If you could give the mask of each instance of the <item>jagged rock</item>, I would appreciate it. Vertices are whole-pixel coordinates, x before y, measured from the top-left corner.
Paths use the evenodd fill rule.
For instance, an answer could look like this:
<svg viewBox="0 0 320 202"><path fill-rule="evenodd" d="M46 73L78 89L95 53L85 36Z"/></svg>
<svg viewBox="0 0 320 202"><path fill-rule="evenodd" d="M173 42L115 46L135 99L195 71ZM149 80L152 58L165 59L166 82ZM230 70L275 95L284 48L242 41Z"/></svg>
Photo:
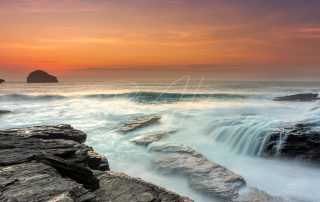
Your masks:
<svg viewBox="0 0 320 202"><path fill-rule="evenodd" d="M158 141L164 137L176 132L177 131L165 131L167 132L162 132L141 136L132 141L133 142L138 145L148 146L149 144L153 142Z"/></svg>
<svg viewBox="0 0 320 202"><path fill-rule="evenodd" d="M77 150L79 146L73 144L74 142L70 142L62 140L44 140L33 138L27 138L16 136L7 135L0 131L0 166L13 165L15 164L27 162L33 159L33 154L39 154L44 153L52 155L61 156L73 155Z"/></svg>
<svg viewBox="0 0 320 202"><path fill-rule="evenodd" d="M274 101L313 101L318 99L318 94L306 93L304 94L299 94L291 95L287 96L279 97L274 98Z"/></svg>
<svg viewBox="0 0 320 202"><path fill-rule="evenodd" d="M94 193L101 202L110 202L108 201L117 202L122 202L126 201L135 202L151 202L155 201L168 202L191 202L192 200L188 198L180 196L172 192L168 191L163 188L157 186L146 182L140 179L130 177L124 174L110 171L104 173L100 172L96 172L96 176L100 181L100 189L96 190Z"/></svg>
<svg viewBox="0 0 320 202"><path fill-rule="evenodd" d="M43 154L58 156L71 162L76 163L81 163L86 165L93 169L109 170L109 166L106 158L101 155L97 155L92 148L78 142L84 142L86 138L86 134L80 131L74 129L69 125L59 125L57 126L40 126L28 128L12 129L0 131L0 166L27 162L32 159L35 154Z"/></svg>
<svg viewBox="0 0 320 202"><path fill-rule="evenodd" d="M5 114L11 113L11 111L7 110L0 110L0 115Z"/></svg>
<svg viewBox="0 0 320 202"><path fill-rule="evenodd" d="M164 173L170 174L174 173L186 176L188 178L190 186L194 189L214 197L219 198L226 200L230 200L236 198L238 194L238 190L242 187L246 185L244 179L240 176L230 171L226 168L218 164L211 162L199 153L195 152L192 148L172 143L165 143L157 145L153 145L149 148L154 154L152 160L155 166Z"/></svg>
<svg viewBox="0 0 320 202"><path fill-rule="evenodd" d="M307 202L299 199L288 197L273 196L263 191L256 188L250 188L248 192L238 197L237 199L233 200L233 202Z"/></svg>
<svg viewBox="0 0 320 202"><path fill-rule="evenodd" d="M42 163L34 162L29 162L27 163L17 164L12 166L0 167L0 201L63 201L69 199L69 201L85 201L80 199L86 198L90 200L96 197L86 189L80 184L76 182L71 179L62 177L53 167L46 165Z"/></svg>
<svg viewBox="0 0 320 202"><path fill-rule="evenodd" d="M90 150L87 152L88 158L87 163L90 168L97 170L105 171L110 170L109 164L108 161L105 156L102 155L92 150Z"/></svg>
<svg viewBox="0 0 320 202"><path fill-rule="evenodd" d="M320 132L316 131L317 130L312 130L313 126L307 123L301 123L297 124L292 124L286 125L275 130L269 133L269 136L266 144L264 150L266 156L270 156L280 158L296 159L308 163L312 162L313 163L320 164Z"/></svg>
<svg viewBox="0 0 320 202"><path fill-rule="evenodd" d="M83 143L86 141L87 135L83 132L75 129L69 125L65 124L61 124L63 125L51 126L36 126L27 128L13 129L6 130L5 133L14 136L22 136L28 138L51 139L56 139L71 140L75 141L79 143Z"/></svg>
<svg viewBox="0 0 320 202"><path fill-rule="evenodd" d="M192 201L171 192L135 178L131 178L123 174L117 174L110 172L105 173L104 171L109 170L109 165L107 160L104 156L97 153L90 147L79 143L84 141L86 136L83 132L75 130L70 125L60 125L56 126L39 126L30 128L12 129L0 131L0 201L48 201L53 202L57 201L61 202L82 201L132 201Z"/></svg>
<svg viewBox="0 0 320 202"><path fill-rule="evenodd" d="M0 84L5 82L5 80L1 79L0 80Z"/></svg>
<svg viewBox="0 0 320 202"><path fill-rule="evenodd" d="M93 172L88 168L87 168L83 165L79 164L71 163L58 157L45 154L39 154L32 156L38 161L51 166L55 168L61 175L66 176L84 185L85 188L90 189L98 189L99 187L99 180L95 177L93 176Z"/></svg>
<svg viewBox="0 0 320 202"><path fill-rule="evenodd" d="M36 70L36 71L31 72L27 78L27 83L58 83L58 79L54 76L51 75L44 71L40 70Z"/></svg>
<svg viewBox="0 0 320 202"><path fill-rule="evenodd" d="M147 127L148 126L156 123L162 118L159 116L149 115L151 116L142 116L129 121L123 124L123 125L120 130L120 131L125 132L130 132L139 128Z"/></svg>

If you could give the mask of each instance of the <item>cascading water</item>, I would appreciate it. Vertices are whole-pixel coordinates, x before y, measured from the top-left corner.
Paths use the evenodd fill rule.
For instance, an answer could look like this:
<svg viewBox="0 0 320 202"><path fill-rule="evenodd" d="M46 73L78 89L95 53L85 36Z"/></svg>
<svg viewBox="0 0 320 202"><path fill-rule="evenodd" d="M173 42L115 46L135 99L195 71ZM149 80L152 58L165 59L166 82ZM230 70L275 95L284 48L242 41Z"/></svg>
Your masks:
<svg viewBox="0 0 320 202"><path fill-rule="evenodd" d="M209 137L213 139L217 146L224 147L233 152L240 155L246 155L261 156L263 153L265 143L269 133L270 129L277 125L276 123L271 121L267 121L257 120L252 117L247 117L243 116L236 119L230 119L216 120L209 124L210 125L206 128L206 132Z"/></svg>
<svg viewBox="0 0 320 202"><path fill-rule="evenodd" d="M310 124L314 130L319 131L320 125L318 121L320 116L320 108L319 103L315 103L315 106L308 110L303 114L300 115L301 119L296 120L291 123L287 123L283 124L282 121L270 119L266 119L265 117L258 117L254 114L247 114L232 118L215 120L208 124L205 131L206 135L214 141L216 147L220 147L222 149L226 149L238 155L242 155L257 156L261 157L265 156L266 147L273 133L278 133L275 147L275 153L274 157L281 157L281 149L289 134L286 127L290 128L294 123L299 121Z"/></svg>

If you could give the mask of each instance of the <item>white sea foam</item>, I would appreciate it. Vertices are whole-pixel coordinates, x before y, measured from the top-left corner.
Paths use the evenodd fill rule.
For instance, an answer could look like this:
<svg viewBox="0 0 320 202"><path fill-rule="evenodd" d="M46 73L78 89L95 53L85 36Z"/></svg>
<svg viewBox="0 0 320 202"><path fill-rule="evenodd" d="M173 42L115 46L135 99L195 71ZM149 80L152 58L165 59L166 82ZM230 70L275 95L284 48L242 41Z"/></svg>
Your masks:
<svg viewBox="0 0 320 202"><path fill-rule="evenodd" d="M180 177L165 176L156 171L150 163L150 155L144 147L136 146L130 142L134 137L155 131L176 130L178 132L169 136L164 140L190 146L210 160L223 165L244 177L248 185L259 188L275 195L282 195L293 196L314 201L320 201L320 193L317 189L320 185L320 168L313 168L300 165L296 162L285 162L278 160L268 160L260 156L268 131L284 123L305 120L310 121L319 120L320 114L320 108L318 102L300 103L273 102L272 98L276 96L304 92L318 92L320 83L253 83L245 82L237 83L231 82L227 83L205 82L199 89L197 81L186 86L182 83L170 87L167 82L150 83L146 82L136 85L132 85L128 82L90 83L63 83L51 85L29 85L21 83L8 83L0 86L0 109L11 109L12 113L0 117L0 129L46 124L68 123L88 134L87 143L92 146L98 151L107 155L111 165L111 169L132 175L165 187L170 190L189 196L197 201L212 201L189 188L185 179ZM125 121L145 114L158 114L162 116L160 124L135 131L126 135L119 133L118 128Z"/></svg>

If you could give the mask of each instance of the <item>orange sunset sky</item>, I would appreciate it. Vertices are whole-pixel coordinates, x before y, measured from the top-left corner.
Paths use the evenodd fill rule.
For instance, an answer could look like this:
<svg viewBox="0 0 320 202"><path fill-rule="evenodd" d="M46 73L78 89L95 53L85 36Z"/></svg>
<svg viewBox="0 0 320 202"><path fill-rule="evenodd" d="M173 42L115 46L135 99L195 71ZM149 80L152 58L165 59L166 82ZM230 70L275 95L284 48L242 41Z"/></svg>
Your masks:
<svg viewBox="0 0 320 202"><path fill-rule="evenodd" d="M35 69L44 69L66 80L95 79L145 77L174 77L186 75L222 80L320 80L320 1L316 0L174 0L41 0L0 0L0 77L9 80L23 80L28 72Z"/></svg>

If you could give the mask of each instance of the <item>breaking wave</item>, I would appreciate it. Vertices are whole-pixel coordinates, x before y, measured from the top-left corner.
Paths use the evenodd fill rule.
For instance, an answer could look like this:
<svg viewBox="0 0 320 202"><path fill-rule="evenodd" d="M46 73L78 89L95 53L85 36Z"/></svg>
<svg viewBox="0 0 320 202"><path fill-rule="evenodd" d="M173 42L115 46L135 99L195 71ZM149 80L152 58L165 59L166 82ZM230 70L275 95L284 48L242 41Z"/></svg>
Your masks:
<svg viewBox="0 0 320 202"><path fill-rule="evenodd" d="M36 95L18 94L10 94L6 95L2 95L0 96L0 100L7 101L20 101L37 100L49 100L62 99L66 98L65 96L57 95Z"/></svg>
<svg viewBox="0 0 320 202"><path fill-rule="evenodd" d="M0 96L0 100L8 100L6 101L15 100L21 101L26 100L50 100L61 99L74 98L97 99L128 99L135 102L148 104L165 103L169 103L182 101L205 100L231 100L235 99L239 100L244 99L264 99L261 96L253 94L248 95L242 94L226 94L220 93L222 94L203 94L181 93L172 93L150 92L128 92L130 93L107 94L99 94L77 95L66 96L58 95L36 95L18 94L14 94L4 95Z"/></svg>

